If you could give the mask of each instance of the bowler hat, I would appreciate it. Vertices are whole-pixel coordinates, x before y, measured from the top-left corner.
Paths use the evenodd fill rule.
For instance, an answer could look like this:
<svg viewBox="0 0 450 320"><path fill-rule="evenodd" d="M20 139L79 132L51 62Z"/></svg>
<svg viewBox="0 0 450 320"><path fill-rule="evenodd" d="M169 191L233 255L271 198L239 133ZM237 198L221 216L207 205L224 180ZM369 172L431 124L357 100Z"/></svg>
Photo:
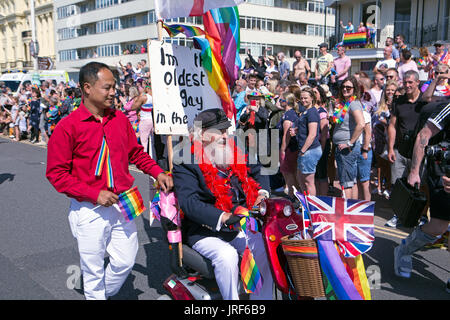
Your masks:
<svg viewBox="0 0 450 320"><path fill-rule="evenodd" d="M201 122L202 129L210 129L212 128L220 130L229 128L231 125L231 123L223 110L219 108L213 108L215 109L210 109L200 112L194 120L194 122Z"/></svg>

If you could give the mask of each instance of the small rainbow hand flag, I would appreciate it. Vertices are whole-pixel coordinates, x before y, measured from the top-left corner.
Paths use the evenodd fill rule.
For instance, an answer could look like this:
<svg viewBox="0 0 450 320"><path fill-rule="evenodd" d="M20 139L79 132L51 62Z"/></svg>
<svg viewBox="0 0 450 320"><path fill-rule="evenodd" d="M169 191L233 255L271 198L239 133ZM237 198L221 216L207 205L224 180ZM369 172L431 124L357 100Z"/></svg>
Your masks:
<svg viewBox="0 0 450 320"><path fill-rule="evenodd" d="M120 194L119 195L119 201L117 204L124 217L126 221L130 221L137 217L146 209L143 203L142 197L137 187L136 186Z"/></svg>
<svg viewBox="0 0 450 320"><path fill-rule="evenodd" d="M262 287L263 281L262 277L256 264L255 260L251 251L247 246L244 252L242 259L240 268L241 272L241 278L244 285L244 290L248 293L258 294Z"/></svg>

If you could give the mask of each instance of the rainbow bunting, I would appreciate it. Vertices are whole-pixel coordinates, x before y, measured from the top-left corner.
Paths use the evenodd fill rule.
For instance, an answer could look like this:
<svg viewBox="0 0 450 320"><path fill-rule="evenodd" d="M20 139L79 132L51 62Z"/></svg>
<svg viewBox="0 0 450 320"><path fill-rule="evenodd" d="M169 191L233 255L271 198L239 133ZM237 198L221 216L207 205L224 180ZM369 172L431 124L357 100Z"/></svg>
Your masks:
<svg viewBox="0 0 450 320"><path fill-rule="evenodd" d="M181 33L185 34L186 36L190 38L191 37L205 35L205 31L202 29L198 27L180 24L174 24L168 25L164 23L163 22L163 26L165 30L166 30L170 37L173 37Z"/></svg>
<svg viewBox="0 0 450 320"><path fill-rule="evenodd" d="M118 195L119 199L117 204L124 217L126 221L130 221L137 217L146 209L143 203L142 197L137 187L136 186Z"/></svg>
<svg viewBox="0 0 450 320"><path fill-rule="evenodd" d="M95 171L95 176L100 177L102 173L104 167L106 162L107 170L106 169L107 178L107 187L111 189L115 188L114 187L114 182L112 170L112 165L111 165L109 148L106 142L106 138L104 136L103 139Z"/></svg>
<svg viewBox="0 0 450 320"><path fill-rule="evenodd" d="M345 33L343 39L343 44L344 46L348 46L365 45L367 41L367 36L366 32L359 32L355 33Z"/></svg>
<svg viewBox="0 0 450 320"><path fill-rule="evenodd" d="M245 291L248 293L258 294L262 287L263 280L255 261L253 255L247 245L242 258L240 270L241 272L241 278L243 282Z"/></svg>

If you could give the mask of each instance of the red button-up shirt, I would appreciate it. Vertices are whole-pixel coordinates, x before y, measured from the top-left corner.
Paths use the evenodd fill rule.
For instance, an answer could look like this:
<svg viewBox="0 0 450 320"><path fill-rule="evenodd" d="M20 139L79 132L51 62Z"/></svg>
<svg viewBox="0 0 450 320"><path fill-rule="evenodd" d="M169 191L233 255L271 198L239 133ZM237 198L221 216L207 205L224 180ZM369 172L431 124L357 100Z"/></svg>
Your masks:
<svg viewBox="0 0 450 320"><path fill-rule="evenodd" d="M118 194L129 189L133 186L134 178L129 172L128 167L129 163L135 164L139 169L155 178L163 171L149 155L143 151L143 147L138 144L135 133L129 121L122 112L112 109L106 110L102 121L95 118L82 103L78 109L58 123L48 143L46 177L57 191L65 194L79 201L89 201L95 205L101 190L108 190L106 177L107 171L104 167L100 177L95 177L95 170L103 139L105 136L110 152L110 156L114 182L114 193Z"/></svg>

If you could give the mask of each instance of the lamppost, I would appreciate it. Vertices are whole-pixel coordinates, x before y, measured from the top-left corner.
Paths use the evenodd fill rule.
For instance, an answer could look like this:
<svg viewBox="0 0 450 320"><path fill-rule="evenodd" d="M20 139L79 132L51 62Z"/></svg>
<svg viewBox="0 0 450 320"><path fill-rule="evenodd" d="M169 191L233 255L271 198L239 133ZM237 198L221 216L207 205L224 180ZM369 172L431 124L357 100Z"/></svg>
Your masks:
<svg viewBox="0 0 450 320"><path fill-rule="evenodd" d="M39 45L36 38L36 34L35 13L35 5L34 0L30 0L30 17L32 36L32 40L30 44L30 55L32 56L33 60L33 67L32 84L40 85L40 82L38 70L38 61L39 49Z"/></svg>

